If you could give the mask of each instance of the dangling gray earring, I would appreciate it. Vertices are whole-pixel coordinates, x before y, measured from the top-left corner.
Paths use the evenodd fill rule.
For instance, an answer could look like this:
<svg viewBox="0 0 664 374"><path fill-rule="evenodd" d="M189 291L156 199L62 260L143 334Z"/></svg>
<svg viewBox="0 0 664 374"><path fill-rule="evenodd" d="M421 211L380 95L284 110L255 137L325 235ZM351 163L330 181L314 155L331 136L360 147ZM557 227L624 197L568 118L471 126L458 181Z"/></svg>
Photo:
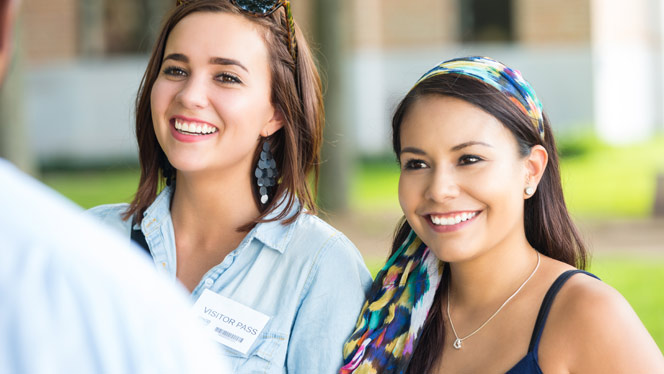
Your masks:
<svg viewBox="0 0 664 374"><path fill-rule="evenodd" d="M255 172L256 181L261 204L264 205L269 201L269 193L276 184L278 172L276 166L276 162L271 152L269 139L266 139L262 146L262 149Z"/></svg>
<svg viewBox="0 0 664 374"><path fill-rule="evenodd" d="M529 196L533 195L535 191L535 189L531 186L527 186L529 187L525 188L525 194Z"/></svg>

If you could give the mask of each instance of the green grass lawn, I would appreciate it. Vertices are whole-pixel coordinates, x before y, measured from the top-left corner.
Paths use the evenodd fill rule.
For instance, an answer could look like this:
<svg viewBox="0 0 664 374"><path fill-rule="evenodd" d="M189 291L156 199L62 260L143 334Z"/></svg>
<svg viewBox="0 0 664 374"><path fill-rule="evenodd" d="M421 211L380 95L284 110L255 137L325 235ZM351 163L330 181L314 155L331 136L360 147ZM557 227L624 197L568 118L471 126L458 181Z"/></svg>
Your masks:
<svg viewBox="0 0 664 374"><path fill-rule="evenodd" d="M589 148L585 154L563 160L561 170L565 195L570 210L574 215L589 218L618 217L643 217L651 215L654 199L657 173L664 173L664 136L660 136L643 143L619 147L615 146L611 147L595 142L590 142Z"/></svg>
<svg viewBox="0 0 664 374"><path fill-rule="evenodd" d="M103 204L123 202L129 202L133 197L138 185L139 173L137 169L127 168L122 169L95 170L79 171L53 172L44 173L42 180L48 185L69 198L82 207L87 209L97 205Z"/></svg>
<svg viewBox="0 0 664 374"><path fill-rule="evenodd" d="M655 179L658 172L664 173L664 136L658 136L647 142L623 147L610 147L593 140L584 140L575 142L578 155L563 159L561 169L565 194L570 211L575 217L590 218L640 218L650 216L654 199ZM137 186L138 170L129 168L81 172L55 172L44 174L43 181L85 208L99 204L131 200ZM395 161L389 158L376 161L366 161L354 168L355 174L351 179L350 206L359 210L382 209L399 209L397 194L398 189L399 169Z"/></svg>
<svg viewBox="0 0 664 374"><path fill-rule="evenodd" d="M565 192L570 210L575 217L588 218L643 218L650 215L654 194L656 172L664 172L664 136L660 136L647 142L627 147L609 147L593 140L583 140L574 144L575 156L565 158L561 166ZM631 304L659 345L660 349L664 349L664 294L657 289L664 284L664 253L639 257L601 254L593 260L591 270L623 294ZM130 201L137 187L138 171L134 169L116 169L110 169L80 172L50 172L43 175L43 181L86 209L99 204ZM350 202L352 209L364 211L398 210L397 187L399 172L396 162L389 160L376 161L365 161L358 166L351 183ZM370 259L366 261L374 275L386 259Z"/></svg>
<svg viewBox="0 0 664 374"><path fill-rule="evenodd" d="M591 137L562 141L565 150L573 147L567 144L573 143L575 156L561 159L561 172L566 200L571 213L576 217L587 218L641 218L651 215L654 199L656 175L664 172L664 136L659 136L645 142L628 146L608 146ZM386 160L380 161L372 161L361 163L351 189L351 206L363 209L371 209L389 207L398 207L397 193L398 189L399 169L395 161Z"/></svg>

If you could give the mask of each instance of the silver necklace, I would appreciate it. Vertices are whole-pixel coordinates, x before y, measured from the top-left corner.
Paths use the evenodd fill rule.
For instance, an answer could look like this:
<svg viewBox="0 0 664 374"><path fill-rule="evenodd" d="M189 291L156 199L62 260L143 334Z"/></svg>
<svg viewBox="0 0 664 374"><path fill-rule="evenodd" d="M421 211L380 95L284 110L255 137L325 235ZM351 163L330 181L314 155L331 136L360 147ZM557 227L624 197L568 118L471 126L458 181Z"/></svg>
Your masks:
<svg viewBox="0 0 664 374"><path fill-rule="evenodd" d="M537 251L537 263L534 269L530 275L512 295L489 317L484 323L471 333L464 337L460 339L456 331L450 315L450 291L448 286L447 293L447 314L449 322L455 337L455 340L453 344L453 347L458 350L462 348L462 342L477 333L493 319L505 306L510 301L515 297L534 275L537 271L540 265L540 255Z"/></svg>

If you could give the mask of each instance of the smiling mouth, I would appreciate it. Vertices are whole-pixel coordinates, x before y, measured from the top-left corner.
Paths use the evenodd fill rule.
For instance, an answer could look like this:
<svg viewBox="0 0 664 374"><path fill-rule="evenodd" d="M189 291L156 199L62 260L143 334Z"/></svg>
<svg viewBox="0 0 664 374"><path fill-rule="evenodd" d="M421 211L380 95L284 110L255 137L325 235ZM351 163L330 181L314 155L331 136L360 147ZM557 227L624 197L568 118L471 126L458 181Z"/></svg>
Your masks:
<svg viewBox="0 0 664 374"><path fill-rule="evenodd" d="M195 122L185 121L181 119L174 119L174 126L177 132L187 135L207 135L215 133L219 131L216 127L208 125L204 123L199 123Z"/></svg>
<svg viewBox="0 0 664 374"><path fill-rule="evenodd" d="M430 221L436 226L451 226L467 221L471 220L477 216L481 212L477 211L471 212L464 212L451 214L439 215L429 215Z"/></svg>

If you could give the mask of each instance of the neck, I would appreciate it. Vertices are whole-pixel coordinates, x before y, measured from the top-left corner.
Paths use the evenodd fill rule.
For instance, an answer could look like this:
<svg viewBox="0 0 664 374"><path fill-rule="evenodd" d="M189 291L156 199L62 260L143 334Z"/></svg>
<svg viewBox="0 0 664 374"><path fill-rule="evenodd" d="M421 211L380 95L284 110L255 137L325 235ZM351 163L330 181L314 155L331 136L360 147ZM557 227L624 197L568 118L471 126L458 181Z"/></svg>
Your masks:
<svg viewBox="0 0 664 374"><path fill-rule="evenodd" d="M248 173L234 173L227 170L215 173L207 172L178 172L177 183L172 202L171 211L174 225L179 233L192 234L199 238L213 236L217 233L229 233L257 218L260 213L253 197L253 191Z"/></svg>
<svg viewBox="0 0 664 374"><path fill-rule="evenodd" d="M513 239L507 239L498 246L473 259L463 262L450 264L450 276L451 282L450 286L451 298L456 308L467 309L479 309L500 304L516 290L531 274L535 268L537 261L537 253L528 243L524 235Z"/></svg>

